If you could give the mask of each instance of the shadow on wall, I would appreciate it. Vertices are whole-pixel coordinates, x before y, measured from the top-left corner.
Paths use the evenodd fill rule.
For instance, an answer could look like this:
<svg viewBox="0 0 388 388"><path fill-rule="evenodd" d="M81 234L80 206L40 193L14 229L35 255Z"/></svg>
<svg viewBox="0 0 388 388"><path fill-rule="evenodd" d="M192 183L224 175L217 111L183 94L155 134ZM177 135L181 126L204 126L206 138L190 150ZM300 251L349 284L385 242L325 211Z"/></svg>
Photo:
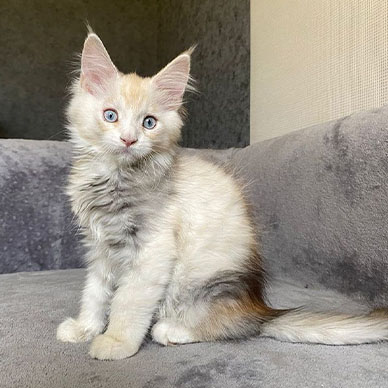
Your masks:
<svg viewBox="0 0 388 388"><path fill-rule="evenodd" d="M10 136L7 136L5 130L2 126L0 122L0 138L6 138Z"/></svg>
<svg viewBox="0 0 388 388"><path fill-rule="evenodd" d="M118 68L124 72L136 71L141 75L152 75L182 51L198 42L197 49L193 56L193 73L201 93L188 98L189 119L183 133L183 145L194 147L209 147L220 148L248 145L249 138L249 0L147 0L141 1L111 0L108 13L104 0L89 1L69 0L65 2L48 2L44 0L37 0L33 2L1 2L0 7L0 45L3 59L0 69L0 137L61 140L65 138L63 109L66 102L66 91L76 52L81 50L86 33L85 23L86 19L103 40Z"/></svg>

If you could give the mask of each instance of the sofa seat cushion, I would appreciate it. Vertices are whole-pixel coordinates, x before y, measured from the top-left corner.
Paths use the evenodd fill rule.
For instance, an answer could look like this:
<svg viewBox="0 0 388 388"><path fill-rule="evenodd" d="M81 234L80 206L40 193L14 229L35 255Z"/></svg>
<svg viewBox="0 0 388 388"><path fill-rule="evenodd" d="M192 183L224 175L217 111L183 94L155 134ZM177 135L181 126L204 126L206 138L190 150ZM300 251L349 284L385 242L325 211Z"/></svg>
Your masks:
<svg viewBox="0 0 388 388"><path fill-rule="evenodd" d="M112 387L150 388L155 387L231 388L264 387L268 388L293 387L387 387L388 347L386 343L369 345L347 346L328 346L284 343L268 338L253 338L248 340L193 344L180 346L163 347L148 340L133 358L111 362L92 360L88 354L89 344L67 344L56 341L56 327L65 317L77 314L85 270L79 269L62 270L0 275L0 386L8 388L23 387ZM285 279L272 281L268 297L276 307L287 307L304 304L316 309L358 312L364 311L369 307L362 301L352 300L337 292L316 288L312 289Z"/></svg>

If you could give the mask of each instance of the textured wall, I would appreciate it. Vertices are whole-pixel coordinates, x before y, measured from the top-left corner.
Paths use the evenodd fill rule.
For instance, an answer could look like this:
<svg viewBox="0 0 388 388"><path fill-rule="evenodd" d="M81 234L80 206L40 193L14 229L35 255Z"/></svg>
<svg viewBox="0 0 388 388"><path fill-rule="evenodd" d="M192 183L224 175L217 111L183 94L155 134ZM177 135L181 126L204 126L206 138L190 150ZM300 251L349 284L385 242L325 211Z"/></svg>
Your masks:
<svg viewBox="0 0 388 388"><path fill-rule="evenodd" d="M376 108L388 103L388 2L384 0L327 0L323 1L301 0L290 1L278 0L265 1L253 0L251 4L251 70L251 142L259 141L277 136L311 125L342 117L361 110Z"/></svg>
<svg viewBox="0 0 388 388"><path fill-rule="evenodd" d="M1 0L0 5L0 45L1 51L0 80L0 130L3 137L46 139L63 139L63 110L66 98L65 89L69 82L69 73L74 67L72 63L77 52L81 49L86 32L85 23L86 19L94 27L105 43L118 67L124 71L138 69L141 73L152 74L157 68L155 35L157 31L157 2L150 0L112 1L108 3L103 0L68 0L64 1L46 0Z"/></svg>
<svg viewBox="0 0 388 388"><path fill-rule="evenodd" d="M193 97L189 106L190 120L184 134L184 145L224 147L246 145L249 140L249 2L245 0L212 0L190 1L156 0L113 0L108 3L102 0L69 0L65 2L49 0L1 0L0 5L0 46L2 61L0 67L0 137L43 139L63 139L63 110L66 99L65 89L69 82L69 74L73 67L71 63L82 46L86 31L84 24L87 19L101 37L119 69L125 72L136 71L142 75L151 75L180 52L196 42L200 44L194 56L193 73L198 78L201 95Z"/></svg>
<svg viewBox="0 0 388 388"><path fill-rule="evenodd" d="M188 106L189 115L188 120L183 132L183 144L192 147L209 147L220 148L236 146L244 146L249 144L249 115L250 25L249 19L250 15L248 0L162 0L160 12L161 24L158 40L158 46L160 59L164 65L178 53L197 43L198 45L193 55L192 74L196 80L200 94L190 97Z"/></svg>

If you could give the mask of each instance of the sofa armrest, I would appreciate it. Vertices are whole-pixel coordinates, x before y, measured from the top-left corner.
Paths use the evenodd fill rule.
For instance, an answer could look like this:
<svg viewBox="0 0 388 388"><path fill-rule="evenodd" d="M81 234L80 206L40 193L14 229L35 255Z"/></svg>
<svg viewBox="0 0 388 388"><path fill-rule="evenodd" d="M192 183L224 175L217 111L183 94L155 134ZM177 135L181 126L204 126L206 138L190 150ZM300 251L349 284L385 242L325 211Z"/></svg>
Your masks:
<svg viewBox="0 0 388 388"><path fill-rule="evenodd" d="M78 267L83 263L80 259L80 243L76 231L76 227L73 223L68 201L64 192L71 155L71 146L66 142L34 140L2 139L0 145L0 273Z"/></svg>

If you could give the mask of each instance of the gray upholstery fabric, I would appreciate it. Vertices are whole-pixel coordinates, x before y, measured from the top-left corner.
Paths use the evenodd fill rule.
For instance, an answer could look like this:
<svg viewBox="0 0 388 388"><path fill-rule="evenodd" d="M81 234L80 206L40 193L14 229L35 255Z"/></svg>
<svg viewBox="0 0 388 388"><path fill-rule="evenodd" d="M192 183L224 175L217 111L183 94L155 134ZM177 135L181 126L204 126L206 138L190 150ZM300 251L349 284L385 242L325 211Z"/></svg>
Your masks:
<svg viewBox="0 0 388 388"><path fill-rule="evenodd" d="M363 297L377 305L388 302L388 116L388 105L378 110L358 113L342 119L289 134L282 137L263 142L234 153L232 162L238 169L237 173L248 183L248 190L257 222L261 226L262 246L269 273L285 276L304 282L307 288L317 283L357 297Z"/></svg>
<svg viewBox="0 0 388 388"><path fill-rule="evenodd" d="M364 388L368 387L381 388L388 386L388 344L349 346L327 346L284 343L267 338L255 338L244 341L234 341L165 347L148 341L133 358L120 361L95 361L87 355L89 344L66 344L55 341L56 327L65 316L76 314L85 270L72 270L8 274L0 275L0 386L6 388L72 388L76 387L89 388L107 387L114 388L245 388L254 387L277 388ZM288 307L294 304L296 300L316 308L352 311L362 311L365 307L336 292L306 289L302 285L283 281L274 283L269 297L276 306Z"/></svg>
<svg viewBox="0 0 388 388"><path fill-rule="evenodd" d="M200 152L215 161L230 164L239 178L247 185L247 193L252 204L257 223L260 227L262 248L269 274L285 276L304 282L307 287L320 284L357 297L362 297L376 304L386 303L388 292L388 220L386 216L388 187L388 106L378 110L355 114L347 118L299 131L241 149L218 151L185 150L184 152ZM0 140L0 273L43 269L72 268L82 265L81 250L76 237L76 226L72 223L67 201L63 193L71 152L69 144L49 141Z"/></svg>
<svg viewBox="0 0 388 388"><path fill-rule="evenodd" d="M79 252L80 246L77 242L76 227L72 222L72 218L68 202L64 192L71 154L70 144L62 142L49 141L15 140L0 140L0 273L20 271L33 271L45 269L70 268L79 267L82 263Z"/></svg>
<svg viewBox="0 0 388 388"><path fill-rule="evenodd" d="M265 265L273 280L269 292L271 301L275 307L288 307L304 304L316 309L362 312L373 306L387 303L388 249L388 220L386 216L388 187L388 106L375 111L359 113L343 119L293 133L239 150L211 151L187 150L183 152L199 152L218 163L231 165L236 176L247 184L247 194L252 203L254 216L261 229L261 239ZM84 271L76 270L6 274L0 276L0 385L7 387L215 387L388 387L388 344L335 347L284 343L262 338L247 341L200 344L164 348L148 342L134 358L116 362L101 362L88 358L86 344L76 345L58 343L55 339L56 326L66 316L76 314ZM1 140L0 148L0 272L9 272L56 268L79 267L82 254L63 189L71 155L69 144L46 141Z"/></svg>

